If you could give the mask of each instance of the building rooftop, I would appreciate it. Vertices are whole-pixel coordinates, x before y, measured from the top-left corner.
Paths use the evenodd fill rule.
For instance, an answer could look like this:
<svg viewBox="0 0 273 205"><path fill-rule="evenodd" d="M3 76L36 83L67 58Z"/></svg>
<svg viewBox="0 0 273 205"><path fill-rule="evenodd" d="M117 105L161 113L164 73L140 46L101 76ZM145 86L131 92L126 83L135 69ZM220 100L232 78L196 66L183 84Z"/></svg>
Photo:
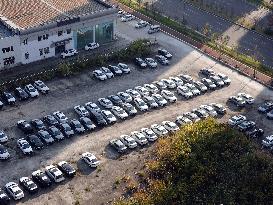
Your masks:
<svg viewBox="0 0 273 205"><path fill-rule="evenodd" d="M0 0L0 18L9 20L7 24L11 24L12 28L16 29L23 30L41 25L47 23L65 19L77 16L104 10L108 8L97 0ZM1 25L0 27L0 33L2 32Z"/></svg>

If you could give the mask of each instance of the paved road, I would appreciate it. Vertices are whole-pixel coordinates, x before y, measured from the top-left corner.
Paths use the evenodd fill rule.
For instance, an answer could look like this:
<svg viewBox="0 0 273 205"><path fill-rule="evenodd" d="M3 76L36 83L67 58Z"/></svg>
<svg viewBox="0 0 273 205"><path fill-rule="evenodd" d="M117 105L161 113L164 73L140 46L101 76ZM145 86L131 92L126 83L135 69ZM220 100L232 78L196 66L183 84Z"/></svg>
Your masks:
<svg viewBox="0 0 273 205"><path fill-rule="evenodd" d="M214 32L230 36L229 45L239 45L240 50L244 53L250 55L257 54L258 58L264 62L264 63L273 67L273 40L269 40L269 39L256 33L235 25L228 21L221 18L208 13L197 8L183 1L179 0L172 0L170 4L170 0L158 0L154 2L154 7L163 14L179 21L186 20L188 25L194 29L201 31L204 26L208 23L211 27L212 32Z"/></svg>

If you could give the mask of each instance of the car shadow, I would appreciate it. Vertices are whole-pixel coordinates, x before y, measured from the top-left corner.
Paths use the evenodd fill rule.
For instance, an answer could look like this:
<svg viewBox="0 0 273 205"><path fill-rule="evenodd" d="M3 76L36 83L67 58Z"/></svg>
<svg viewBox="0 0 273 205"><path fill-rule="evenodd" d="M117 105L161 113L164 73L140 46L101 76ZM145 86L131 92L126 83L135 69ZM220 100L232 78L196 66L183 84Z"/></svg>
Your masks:
<svg viewBox="0 0 273 205"><path fill-rule="evenodd" d="M89 166L81 159L80 158L77 162L77 172L78 170L79 174L84 175L89 175L93 173L96 169L97 168L93 168Z"/></svg>

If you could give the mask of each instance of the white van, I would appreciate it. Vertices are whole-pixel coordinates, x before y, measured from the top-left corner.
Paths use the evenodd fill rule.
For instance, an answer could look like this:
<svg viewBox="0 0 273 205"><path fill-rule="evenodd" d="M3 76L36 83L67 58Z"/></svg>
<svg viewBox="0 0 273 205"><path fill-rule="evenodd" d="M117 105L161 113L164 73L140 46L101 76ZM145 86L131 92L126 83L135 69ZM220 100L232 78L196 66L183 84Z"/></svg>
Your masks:
<svg viewBox="0 0 273 205"><path fill-rule="evenodd" d="M151 25L148 31L148 35L149 34L155 33L160 31L160 25Z"/></svg>

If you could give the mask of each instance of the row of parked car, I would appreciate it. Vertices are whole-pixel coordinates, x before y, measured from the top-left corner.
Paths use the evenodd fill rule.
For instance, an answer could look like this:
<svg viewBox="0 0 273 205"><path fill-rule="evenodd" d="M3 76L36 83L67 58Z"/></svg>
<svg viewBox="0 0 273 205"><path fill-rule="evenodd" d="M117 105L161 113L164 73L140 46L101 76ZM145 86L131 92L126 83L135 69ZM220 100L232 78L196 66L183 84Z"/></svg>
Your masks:
<svg viewBox="0 0 273 205"><path fill-rule="evenodd" d="M35 98L39 96L39 92L43 94L45 94L49 92L49 88L46 86L44 82L40 80L35 80L37 81L34 81L33 85L31 84L26 85L24 88L20 87L15 88L14 94L13 94L10 92L6 92L6 91L2 93L2 97L3 103L0 99L0 109L4 106L4 102L5 103L9 105L14 105L16 102L16 98L20 100L21 101L26 100L30 98Z"/></svg>
<svg viewBox="0 0 273 205"><path fill-rule="evenodd" d="M69 162L65 161L61 161L55 165L53 164L46 166L44 170L39 169L31 173L31 177L21 177L19 180L19 184L14 182L9 182L4 186L4 190L0 188L0 205L9 204L10 200L10 197L15 200L19 200L25 197L24 191L28 192L29 194L33 194L38 192L39 188L45 188L50 186L54 183L57 184L63 182L65 179L65 177L70 178L74 177L76 175L77 169L72 166ZM100 162L95 155L89 152L84 152L86 153L82 153L81 158L88 166L92 168L96 168L100 163Z"/></svg>
<svg viewBox="0 0 273 205"><path fill-rule="evenodd" d="M56 141L59 141L72 136L76 133L81 134L88 130L92 130L99 126L104 126L115 123L119 120L127 119L129 116L133 116L137 114L137 109L143 112L160 107L163 107L169 104L177 101L177 98L172 90L177 90L177 93L187 98L195 96L205 92L207 88L202 82L193 80L191 76L182 74L181 75L175 76L148 84L144 84L143 86L137 86L133 89L129 89L124 92L119 92L115 95L111 95L106 98L98 98L98 105L93 102L88 102L84 105L78 105L73 108L78 115L80 119L73 119L69 121L63 112L57 111L50 115L45 116L43 120L39 119L34 119L30 122L23 120L18 121L17 125L24 133L28 135L26 138L22 138L17 141L18 146L24 154L33 154L33 148L38 150L44 148L44 146L52 144ZM2 159L6 159L10 157L6 149L0 157ZM47 124L48 128L44 125Z"/></svg>

